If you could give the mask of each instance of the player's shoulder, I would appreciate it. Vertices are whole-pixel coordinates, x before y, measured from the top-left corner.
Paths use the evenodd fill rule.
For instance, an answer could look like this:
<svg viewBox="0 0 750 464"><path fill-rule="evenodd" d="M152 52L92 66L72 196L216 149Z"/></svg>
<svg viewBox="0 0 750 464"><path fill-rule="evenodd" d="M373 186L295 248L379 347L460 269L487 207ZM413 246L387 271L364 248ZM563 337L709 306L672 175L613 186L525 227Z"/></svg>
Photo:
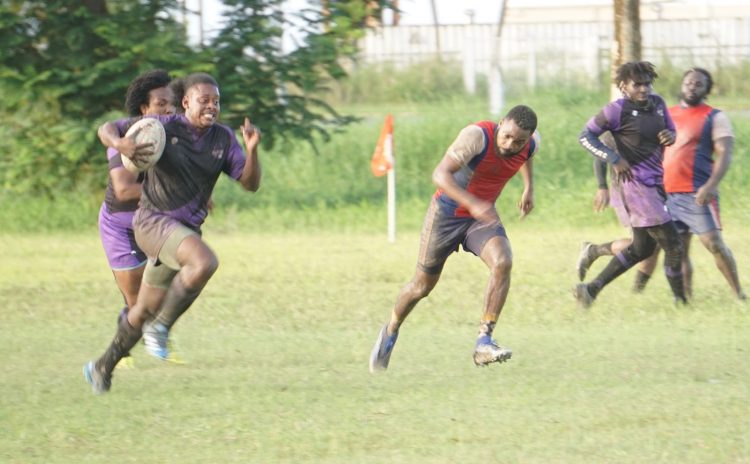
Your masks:
<svg viewBox="0 0 750 464"><path fill-rule="evenodd" d="M654 93L649 96L652 100L655 103L666 107L667 106L666 102L662 96Z"/></svg>
<svg viewBox="0 0 750 464"><path fill-rule="evenodd" d="M538 152L541 146L541 142L542 140L541 135L538 130L535 130L531 137L529 141L529 156L532 156Z"/></svg>
<svg viewBox="0 0 750 464"><path fill-rule="evenodd" d="M458 138L468 142L469 141L475 141L484 140L485 136L485 129L490 129L492 128L483 123L490 122L488 121L482 121L477 123L471 124L463 128L459 133Z"/></svg>

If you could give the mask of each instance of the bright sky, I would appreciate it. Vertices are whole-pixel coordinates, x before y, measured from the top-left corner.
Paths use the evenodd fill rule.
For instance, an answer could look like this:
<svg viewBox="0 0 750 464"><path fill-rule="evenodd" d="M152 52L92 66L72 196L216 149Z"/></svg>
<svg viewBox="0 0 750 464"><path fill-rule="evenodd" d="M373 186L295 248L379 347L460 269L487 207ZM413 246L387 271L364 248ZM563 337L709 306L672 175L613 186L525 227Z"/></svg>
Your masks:
<svg viewBox="0 0 750 464"><path fill-rule="evenodd" d="M438 19L441 24L469 24L469 12L474 11L474 21L478 23L495 23L499 17L502 0L435 0L438 15ZM431 0L400 0L401 18L401 25L432 24ZM508 0L507 7L528 6L599 5L611 4L614 0ZM704 6L722 4L739 5L750 0L641 0L641 8L656 3L682 4L686 7ZM221 4L221 0L202 0L204 15L204 27L207 32L219 27ZM285 9L289 12L298 11L308 4L306 0L286 0ZM189 9L197 10L200 0L185 0ZM193 21L190 28L192 36L197 37L197 22Z"/></svg>

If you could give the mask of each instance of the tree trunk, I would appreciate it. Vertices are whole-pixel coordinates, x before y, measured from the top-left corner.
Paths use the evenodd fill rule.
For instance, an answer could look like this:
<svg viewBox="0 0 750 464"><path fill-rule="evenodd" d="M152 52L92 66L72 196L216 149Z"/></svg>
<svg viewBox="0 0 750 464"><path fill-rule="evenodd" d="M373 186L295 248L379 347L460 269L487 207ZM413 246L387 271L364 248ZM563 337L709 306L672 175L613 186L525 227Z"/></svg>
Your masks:
<svg viewBox="0 0 750 464"><path fill-rule="evenodd" d="M641 60L642 49L641 44L640 21L639 9L640 5L640 0L614 0L614 35L615 41L613 45L611 61L611 73L614 77L615 70L624 63L631 61L637 61ZM617 98L620 94L619 90L614 85L612 88L612 99Z"/></svg>

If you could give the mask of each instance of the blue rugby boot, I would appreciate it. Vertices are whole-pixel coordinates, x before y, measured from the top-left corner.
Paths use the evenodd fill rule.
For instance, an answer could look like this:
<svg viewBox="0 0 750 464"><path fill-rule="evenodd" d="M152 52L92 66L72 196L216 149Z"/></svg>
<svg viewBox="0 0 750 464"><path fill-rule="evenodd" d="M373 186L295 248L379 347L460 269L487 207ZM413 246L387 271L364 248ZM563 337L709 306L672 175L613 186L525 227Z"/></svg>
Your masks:
<svg viewBox="0 0 750 464"><path fill-rule="evenodd" d="M144 323L143 330L143 341L147 352L152 356L161 360L177 364L185 364L184 359L178 354L172 341L169 336L169 328L158 322Z"/></svg>
<svg viewBox="0 0 750 464"><path fill-rule="evenodd" d="M111 373L109 374L103 373L98 370L94 361L91 361L83 366L83 372L85 379L91 386L94 394L102 394L108 392L111 387Z"/></svg>
<svg viewBox="0 0 750 464"><path fill-rule="evenodd" d="M371 373L387 369L389 363L390 357L398 337L398 331L390 335L387 334L387 330L388 324L385 324L381 330L371 353L369 363L369 369Z"/></svg>

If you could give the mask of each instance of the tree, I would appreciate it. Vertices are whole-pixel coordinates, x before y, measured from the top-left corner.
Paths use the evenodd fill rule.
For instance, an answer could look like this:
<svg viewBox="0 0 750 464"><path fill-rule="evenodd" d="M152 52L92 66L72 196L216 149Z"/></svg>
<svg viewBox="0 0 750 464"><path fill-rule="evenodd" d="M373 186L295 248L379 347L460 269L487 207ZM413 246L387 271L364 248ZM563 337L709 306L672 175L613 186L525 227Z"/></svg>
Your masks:
<svg viewBox="0 0 750 464"><path fill-rule="evenodd" d="M640 18L639 14L640 0L614 0L614 10L615 48L613 52L611 67L613 75L616 69L625 62L641 60L642 46L640 28ZM619 97L619 90L613 84L612 89L612 99Z"/></svg>
<svg viewBox="0 0 750 464"><path fill-rule="evenodd" d="M85 190L103 185L106 179L106 165L103 161L103 149L96 139L95 127L105 114L122 110L125 88L134 75L151 68L178 69L185 57L191 55L181 27L164 13L175 7L173 0L145 1L123 1L27 0L3 2L0 11L0 88L4 96L0 108L0 162L2 166L2 186L15 191L31 191L54 196L56 192L81 188Z"/></svg>
<svg viewBox="0 0 750 464"><path fill-rule="evenodd" d="M380 15L388 0L328 0L325 14L319 1L291 18L282 9L282 0L223 0L227 8L221 30L203 49L189 47L184 26L177 21L180 10L177 0L3 0L0 4L0 90L4 96L0 106L0 182L5 189L55 195L57 191L90 190L103 187L106 180L106 165L95 129L103 119L121 115L125 90L131 79L147 69L164 68L178 76L201 70L215 75L222 89L222 120L236 128L246 114L263 129L266 147L281 139L313 142L355 119L338 113L320 98L330 80L346 76L341 59L356 55L356 40L362 36L368 16ZM295 46L287 50L283 45L285 30L292 26L299 28Z"/></svg>
<svg viewBox="0 0 750 464"><path fill-rule="evenodd" d="M290 16L284 16L283 0L225 0L224 22L217 37L209 42L207 49L222 89L223 118L236 126L247 114L262 128L268 128L263 139L266 146L271 146L280 138L288 140L306 140L314 145L317 136L327 139L331 132L356 119L340 114L322 99L329 82L347 76L341 60L354 57L357 51L356 40L363 36L363 31L371 17L380 17L383 8L389 5L388 1L348 0L311 2L311 7ZM283 48L285 38L292 42L291 50ZM296 30L297 34L284 36L291 30Z"/></svg>

